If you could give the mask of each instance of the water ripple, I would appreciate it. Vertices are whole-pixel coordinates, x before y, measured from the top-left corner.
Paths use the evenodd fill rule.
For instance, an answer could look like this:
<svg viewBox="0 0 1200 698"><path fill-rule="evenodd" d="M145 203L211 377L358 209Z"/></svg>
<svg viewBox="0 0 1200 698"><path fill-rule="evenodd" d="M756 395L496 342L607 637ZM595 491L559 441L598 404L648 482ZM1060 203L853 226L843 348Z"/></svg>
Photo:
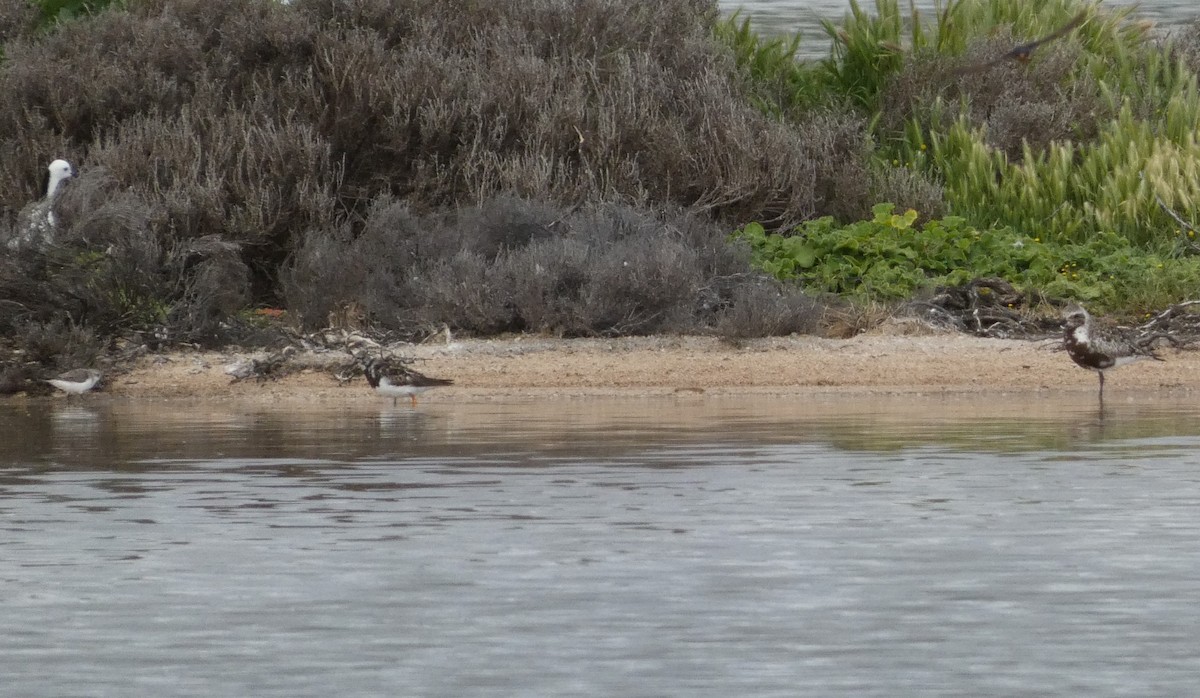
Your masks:
<svg viewBox="0 0 1200 698"><path fill-rule="evenodd" d="M459 405L417 414L373 409L244 414L233 404L183 420L166 409L96 402L84 431L64 427L53 407L1 411L0 458L0 584L7 691L15 695L815 695L832 696L1185 695L1195 686L1200 593L1193 580L1200 561L1200 420L1187 399L1132 402L1099 414L1090 402L1048 405L896 400L820 403L761 397L689 401L603 399L594 404Z"/></svg>

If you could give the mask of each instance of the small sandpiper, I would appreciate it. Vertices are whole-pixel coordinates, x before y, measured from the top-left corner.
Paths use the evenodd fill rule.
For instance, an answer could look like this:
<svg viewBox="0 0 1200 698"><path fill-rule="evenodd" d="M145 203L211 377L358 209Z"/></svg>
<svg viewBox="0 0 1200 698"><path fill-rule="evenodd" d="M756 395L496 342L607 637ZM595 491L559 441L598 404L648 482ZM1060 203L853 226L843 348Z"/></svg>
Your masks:
<svg viewBox="0 0 1200 698"><path fill-rule="evenodd" d="M1080 306L1073 306L1067 309L1064 326L1064 344L1070 358L1079 366L1097 372L1099 377L1099 401L1103 404L1104 371L1143 359L1163 360L1150 349L1139 345L1127 339L1099 332L1093 326L1091 315Z"/></svg>
<svg viewBox="0 0 1200 698"><path fill-rule="evenodd" d="M47 379L46 382L70 395L81 395L93 389L101 379L101 373L93 369L76 369L61 374L53 379Z"/></svg>
<svg viewBox="0 0 1200 698"><path fill-rule="evenodd" d="M394 366L381 359L367 358L360 359L369 385L379 394L392 398L394 407L399 397L408 396L414 409L417 404L417 396L431 388L451 385L453 380L428 377L404 365Z"/></svg>

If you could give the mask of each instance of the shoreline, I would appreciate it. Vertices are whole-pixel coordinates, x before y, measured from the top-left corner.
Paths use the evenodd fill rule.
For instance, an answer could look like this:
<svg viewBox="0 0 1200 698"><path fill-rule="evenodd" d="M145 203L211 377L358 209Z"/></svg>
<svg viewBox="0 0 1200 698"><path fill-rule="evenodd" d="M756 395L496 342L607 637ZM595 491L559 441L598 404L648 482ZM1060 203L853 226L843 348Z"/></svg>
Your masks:
<svg viewBox="0 0 1200 698"><path fill-rule="evenodd" d="M421 397L421 402L618 395L651 396L722 394L805 395L819 396L1095 392L1099 386L1095 373L1074 366L1056 339L1036 341L988 339L956 334L899 334L895 327L843 339L797 336L751 340L734 344L710 337L663 336L604 339L558 339L522 337L389 347L390 352L413 358L415 369L427 375L454 379L454 386L432 390ZM299 370L275 381L234 380L224 371L228 364L265 352L179 351L141 357L125 372L104 377L101 393L118 398L233 398L253 400L338 402L377 399L360 376L341 384L333 375L335 368L348 362L348 354L334 351L299 352L291 361ZM1200 389L1200 353L1163 349L1164 362L1143 361L1107 373L1106 393L1145 392L1188 392Z"/></svg>

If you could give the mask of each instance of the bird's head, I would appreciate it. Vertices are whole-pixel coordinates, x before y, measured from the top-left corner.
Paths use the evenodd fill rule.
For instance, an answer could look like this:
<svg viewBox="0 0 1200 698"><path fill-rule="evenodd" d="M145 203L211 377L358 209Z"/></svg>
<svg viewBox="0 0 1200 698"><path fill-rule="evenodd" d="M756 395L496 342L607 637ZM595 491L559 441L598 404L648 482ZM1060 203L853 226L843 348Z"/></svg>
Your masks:
<svg viewBox="0 0 1200 698"><path fill-rule="evenodd" d="M75 168L67 161L63 159L55 159L48 167L48 179L46 187L46 195L49 199L56 192L62 182L77 175Z"/></svg>
<svg viewBox="0 0 1200 698"><path fill-rule="evenodd" d="M1064 327L1067 331L1071 331L1077 328L1087 326L1090 322L1090 315L1083 307L1076 305L1068 307L1064 313Z"/></svg>

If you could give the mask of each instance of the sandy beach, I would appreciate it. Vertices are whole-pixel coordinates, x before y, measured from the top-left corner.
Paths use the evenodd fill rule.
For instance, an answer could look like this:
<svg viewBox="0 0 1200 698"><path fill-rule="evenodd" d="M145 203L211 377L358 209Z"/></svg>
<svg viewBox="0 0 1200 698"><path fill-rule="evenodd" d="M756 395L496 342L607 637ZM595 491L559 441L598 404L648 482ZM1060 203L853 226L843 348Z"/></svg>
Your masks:
<svg viewBox="0 0 1200 698"><path fill-rule="evenodd" d="M956 334L904 334L893 327L847 339L800 336L763 339L734 344L710 337L646 337L611 339L561 339L524 337L399 346L392 351L415 359L414 367L427 375L454 379L456 385L428 392L421 400L440 401L482 396L531 394L544 396L592 394L653 395L680 393L880 394L1089 392L1097 390L1097 376L1072 364L1057 340L1034 341L985 339ZM128 372L107 376L102 390L115 397L173 397L324 401L369 399L370 395L363 377L339 382L333 370L349 361L342 351L301 352L292 362L301 369L276 381L232 380L225 367L256 352L179 352L141 357ZM1162 349L1163 361L1143 361L1108 373L1106 393L1200 390L1200 353Z"/></svg>

